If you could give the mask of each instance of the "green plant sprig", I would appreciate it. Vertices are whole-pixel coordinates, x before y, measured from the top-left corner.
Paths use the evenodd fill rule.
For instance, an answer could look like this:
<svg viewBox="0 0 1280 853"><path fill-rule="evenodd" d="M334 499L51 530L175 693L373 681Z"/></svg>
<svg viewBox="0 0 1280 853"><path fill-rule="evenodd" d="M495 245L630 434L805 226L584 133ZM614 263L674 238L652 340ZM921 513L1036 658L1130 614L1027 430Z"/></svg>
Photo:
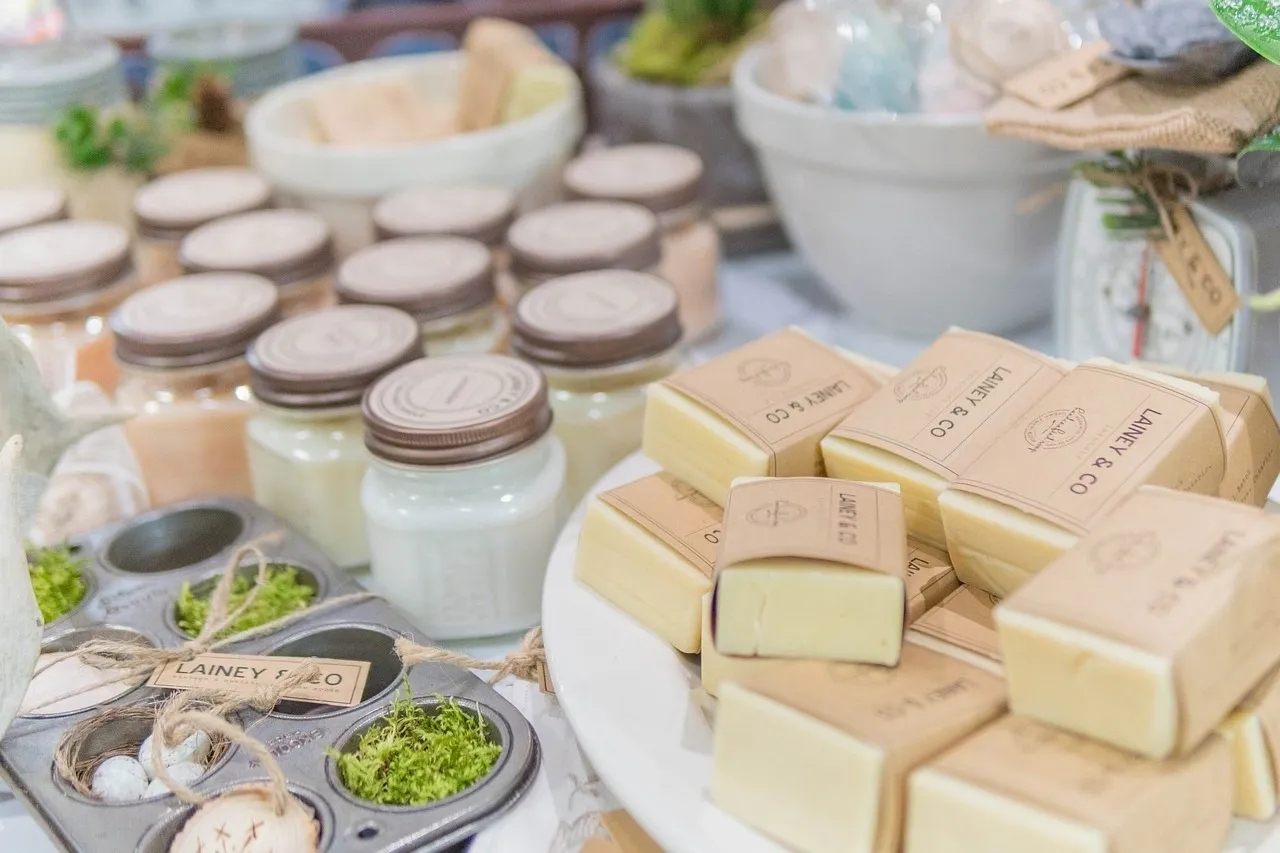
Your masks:
<svg viewBox="0 0 1280 853"><path fill-rule="evenodd" d="M302 581L295 567L277 564L268 565L264 583L245 612L215 639L222 639L261 626L310 605L314 597L315 590ZM179 628L191 636L197 636L206 624L213 588L196 594L188 581L183 583L175 607L175 616ZM233 612L242 606L254 586L255 579L241 575L233 581L229 602L228 613Z"/></svg>
<svg viewBox="0 0 1280 853"><path fill-rule="evenodd" d="M1102 224L1107 231L1118 236L1141 236L1160 232L1161 222L1159 211L1154 199L1141 190L1128 187L1118 187L1114 178L1122 178L1138 174L1143 166L1141 159L1122 151L1112 151L1100 158L1079 164L1076 168L1076 173L1094 186L1111 192L1099 196L1099 204L1113 208L1102 213Z"/></svg>
<svg viewBox="0 0 1280 853"><path fill-rule="evenodd" d="M377 804L405 806L433 803L464 791L487 775L501 754L501 745L489 740L483 720L459 706L456 702L435 696L442 703L430 711L416 704L406 681L402 691L393 700L390 712L361 735L355 752L343 753L330 749L326 753L336 761L342 783L357 797Z"/></svg>
<svg viewBox="0 0 1280 853"><path fill-rule="evenodd" d="M59 546L43 548L28 547L29 574L36 600L43 620L46 625L68 613L82 602L87 592L87 587L82 572L88 561L75 556L69 545L65 544Z"/></svg>

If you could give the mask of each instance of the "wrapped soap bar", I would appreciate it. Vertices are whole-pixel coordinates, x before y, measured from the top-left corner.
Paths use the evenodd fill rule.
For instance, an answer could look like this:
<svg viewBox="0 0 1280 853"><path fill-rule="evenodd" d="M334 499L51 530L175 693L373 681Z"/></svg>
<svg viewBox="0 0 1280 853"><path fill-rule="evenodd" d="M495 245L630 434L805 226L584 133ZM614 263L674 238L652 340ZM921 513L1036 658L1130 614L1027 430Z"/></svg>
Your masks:
<svg viewBox="0 0 1280 853"><path fill-rule="evenodd" d="M911 775L907 793L905 853L971 853L975 851L1025 851L1035 853L1194 853L1223 850L1231 825L1231 761L1224 742L1214 738L1185 759L1165 762L1148 761L1018 716L1005 716Z"/></svg>
<svg viewBox="0 0 1280 853"><path fill-rule="evenodd" d="M994 615L994 610L1000 599L980 589L961 584L944 600L913 622L906 638L927 647L997 674L1002 674L999 638Z"/></svg>
<svg viewBox="0 0 1280 853"><path fill-rule="evenodd" d="M1280 524L1256 507L1165 489L1144 487L1113 511L1073 548L1000 605L996 615L1013 711L1155 759L1186 753L1197 747L1280 659L1280 574L1273 569L1280 552Z"/></svg>
<svg viewBox="0 0 1280 853"><path fill-rule="evenodd" d="M1072 545L1142 484L1151 484L1204 494L1217 494L1225 466L1223 419L1218 394L1195 383L1095 358L1073 370L973 461L939 498L948 547L961 581L1000 596L1008 595Z"/></svg>
<svg viewBox="0 0 1280 853"><path fill-rule="evenodd" d="M919 619L960 587L946 554L926 545L908 539L906 590L908 624ZM740 680L768 666L778 664L781 659L722 654L716 646L712 629L711 608L712 596L708 592L703 601L702 641L701 646L701 678L704 691L717 697L722 681Z"/></svg>
<svg viewBox="0 0 1280 853"><path fill-rule="evenodd" d="M579 541L575 570L577 578L669 642L679 651L693 654L700 650L702 634L702 598L710 592L723 512L715 503L673 476L662 471L599 495L588 506Z"/></svg>
<svg viewBox="0 0 1280 853"><path fill-rule="evenodd" d="M822 461L818 446L829 430L881 386L881 366L869 367L812 339L796 328L777 331L696 367L681 372L649 387L645 418L643 450L649 458L720 505L726 502L730 485L735 477L761 476L789 477L823 475Z"/></svg>
<svg viewBox="0 0 1280 853"><path fill-rule="evenodd" d="M526 115L535 110L519 106L521 92L543 105L548 101L547 88L551 91L550 100L561 97L572 83L565 84L564 75L552 71L548 76L544 69L560 64L558 58L546 48L531 29L509 20L482 17L474 20L467 28L463 42L465 60L459 87L458 127L463 132L485 129L497 125L505 114ZM526 73L531 73L530 78L521 80Z"/></svg>
<svg viewBox="0 0 1280 853"><path fill-rule="evenodd" d="M943 548L945 537L937 505L939 493L971 462L1068 372L1063 363L995 336L954 329L943 334L903 371L853 411L822 441L821 450L828 475L842 479L898 482L902 487L909 534L923 541Z"/></svg>
<svg viewBox="0 0 1280 853"><path fill-rule="evenodd" d="M739 682L724 683L716 718L711 797L720 808L792 849L811 853L890 853L899 849L907 773L998 716L1005 706L1001 679L929 650L907 644L898 668L804 661L780 663Z"/></svg>
<svg viewBox="0 0 1280 853"><path fill-rule="evenodd" d="M1226 444L1226 467L1218 494L1225 499L1261 506L1265 504L1270 490L1280 473L1280 430L1266 378L1255 375L1238 373L1208 372L1196 374L1163 365L1142 365L1157 371L1198 383L1218 393L1224 416L1224 429Z"/></svg>
<svg viewBox="0 0 1280 853"><path fill-rule="evenodd" d="M714 611L715 646L723 653L733 655L854 661L894 665L899 659L906 615L906 542L901 499L896 487L811 477L751 479L734 483L724 517L723 540L716 564Z"/></svg>
<svg viewBox="0 0 1280 853"><path fill-rule="evenodd" d="M1234 814L1262 822L1275 816L1280 803L1278 788L1280 781L1280 669L1275 669L1255 687L1241 704L1217 729L1230 748L1234 771Z"/></svg>

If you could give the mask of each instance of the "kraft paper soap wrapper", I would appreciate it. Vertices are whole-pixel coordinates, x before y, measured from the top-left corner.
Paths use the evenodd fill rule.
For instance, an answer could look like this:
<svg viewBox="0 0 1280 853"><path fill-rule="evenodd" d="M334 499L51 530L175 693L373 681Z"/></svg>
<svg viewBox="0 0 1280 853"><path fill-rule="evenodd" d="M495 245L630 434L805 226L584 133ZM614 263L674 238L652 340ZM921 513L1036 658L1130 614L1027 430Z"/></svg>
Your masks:
<svg viewBox="0 0 1280 853"><path fill-rule="evenodd" d="M1226 741L1231 750L1235 779L1234 814L1259 821L1272 819L1280 805L1280 667L1269 673L1250 693L1237 709L1218 728L1218 732Z"/></svg>
<svg viewBox="0 0 1280 853"><path fill-rule="evenodd" d="M932 649L993 672L1002 673L999 637L995 621L994 610L1000 599L982 590L961 584L945 599L913 622L907 638Z"/></svg>
<svg viewBox="0 0 1280 853"><path fill-rule="evenodd" d="M1004 711L1003 686L998 677L908 643L897 668L806 661L784 663L723 686L716 721L711 799L740 820L798 850L890 853L899 849L906 778L911 769L952 745Z"/></svg>
<svg viewBox="0 0 1280 853"><path fill-rule="evenodd" d="M1003 603L996 613L1013 711L1154 758L1186 754L1199 745L1280 659L1280 525L1276 519L1251 506L1159 488L1143 487L1076 546Z"/></svg>
<svg viewBox="0 0 1280 853"><path fill-rule="evenodd" d="M352 83L320 89L310 96L309 103L312 115L323 141L337 146L393 146L419 143L451 134L457 131L452 109L448 104L430 102L414 89L412 82L407 78L386 81Z"/></svg>
<svg viewBox="0 0 1280 853"><path fill-rule="evenodd" d="M961 581L1005 597L1056 558L1142 484L1158 485L1201 494L1217 494L1227 458L1218 395L1198 384L1097 358L1075 368L970 464L939 499L950 553Z"/></svg>
<svg viewBox="0 0 1280 853"><path fill-rule="evenodd" d="M1224 429L1227 452L1226 466L1218 495L1226 499L1262 507L1265 503L1270 490L1280 473L1280 426L1277 422L1272 398L1265 378L1250 374L1219 372L1193 373L1166 365L1142 364L1141 366L1201 384L1218 393L1224 416Z"/></svg>
<svg viewBox="0 0 1280 853"><path fill-rule="evenodd" d="M495 126L500 122L523 70L560 64L558 58L544 46L532 30L512 21L494 18L478 18L469 25L463 39L464 64L459 87L457 125L462 132L481 130Z"/></svg>
<svg viewBox="0 0 1280 853"><path fill-rule="evenodd" d="M908 540L906 591L907 595L907 622L914 622L948 598L950 594L959 588L959 583L945 553L919 542ZM740 680L766 667L779 664L782 659L721 654L715 645L712 627L711 608L712 597L709 592L703 599L703 612L701 654L701 676L703 689L711 696L717 696L722 682ZM909 632L906 640L912 640Z"/></svg>
<svg viewBox="0 0 1280 853"><path fill-rule="evenodd" d="M946 542L937 506L938 495L960 472L1069 371L1063 363L1000 338L954 328L938 338L918 358L850 414L821 443L827 475L852 480L898 482L903 488L910 535L941 548Z"/></svg>
<svg viewBox="0 0 1280 853"><path fill-rule="evenodd" d="M598 495L588 506L579 541L575 571L579 579L683 652L694 653L700 650L702 631L701 619L702 597L710 592L724 512L710 500L670 474L661 472Z"/></svg>
<svg viewBox="0 0 1280 853"><path fill-rule="evenodd" d="M900 650L906 616L907 547L901 500L896 487L819 478L756 478L735 482L725 511L723 541L717 562L715 596L715 635L717 648L727 654L826 659L896 664Z"/></svg>
<svg viewBox="0 0 1280 853"><path fill-rule="evenodd" d="M791 327L764 337L649 387L645 416L643 451L663 468L723 506L734 478L820 476L824 474L819 443L844 416L881 386L880 371L867 368Z"/></svg>
<svg viewBox="0 0 1280 853"><path fill-rule="evenodd" d="M909 785L905 853L966 853L993 849L1063 853L1193 853L1222 850L1231 828L1231 761L1225 744L1215 737L1187 758L1163 762L1144 759L1012 714L997 721L912 774Z"/></svg>

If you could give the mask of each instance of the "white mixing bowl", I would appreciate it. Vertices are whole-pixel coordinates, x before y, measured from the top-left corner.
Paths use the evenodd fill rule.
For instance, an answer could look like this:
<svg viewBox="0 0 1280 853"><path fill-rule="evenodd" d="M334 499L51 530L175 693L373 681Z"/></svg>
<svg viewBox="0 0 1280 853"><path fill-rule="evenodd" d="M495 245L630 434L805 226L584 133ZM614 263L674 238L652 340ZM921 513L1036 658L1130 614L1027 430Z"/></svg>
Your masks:
<svg viewBox="0 0 1280 853"><path fill-rule="evenodd" d="M739 60L733 78L737 121L745 137L758 149L769 188L791 238L834 295L850 309L896 332L932 337L952 325L990 332L1009 331L1042 319L1050 311L1055 249L1065 188L1075 156L1034 143L985 135L979 116L899 115L848 112L792 101L765 90L756 79L764 48L756 47Z"/></svg>

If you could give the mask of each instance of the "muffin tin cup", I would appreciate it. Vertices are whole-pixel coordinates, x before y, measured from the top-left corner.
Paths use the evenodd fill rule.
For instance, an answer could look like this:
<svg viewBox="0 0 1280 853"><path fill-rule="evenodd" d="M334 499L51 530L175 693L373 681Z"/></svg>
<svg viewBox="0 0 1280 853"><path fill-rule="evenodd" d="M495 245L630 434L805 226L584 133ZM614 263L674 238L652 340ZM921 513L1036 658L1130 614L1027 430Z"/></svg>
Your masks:
<svg viewBox="0 0 1280 853"><path fill-rule="evenodd" d="M370 678L362 703L349 709L285 701L267 716L245 708L237 716L249 735L264 743L283 769L295 794L314 808L321 825L320 850L326 853L400 853L442 850L460 841L512 806L534 782L540 751L532 728L514 707L471 672L432 662L404 668L393 651L395 638L419 633L383 599L369 598L303 618L267 635L225 645L220 652L371 660ZM172 506L72 540L90 562L83 572L92 582L84 604L45 630L46 650L65 647L76 638L106 631L131 631L158 645L175 648L190 639L175 625L174 605L183 581L196 585L217 578L236 549L271 532L285 534L261 545L268 561L298 566L316 579L317 602L363 591L313 544L262 508L244 499L213 499ZM416 702L430 705L438 693L481 715L504 748L490 773L471 788L443 801L419 807L387 807L359 800L344 787L326 750L342 750L357 733L389 712L392 699L407 684ZM67 730L96 712L91 708L54 716L17 718L0 745L0 771L61 848L76 853L163 853L194 809L168 795L125 805L109 805L77 795L53 770L53 753ZM266 773L245 750L233 748L192 788L208 797L266 779ZM157 702L170 692L139 686L105 704L111 708ZM246 560L240 571L256 571L256 560Z"/></svg>

